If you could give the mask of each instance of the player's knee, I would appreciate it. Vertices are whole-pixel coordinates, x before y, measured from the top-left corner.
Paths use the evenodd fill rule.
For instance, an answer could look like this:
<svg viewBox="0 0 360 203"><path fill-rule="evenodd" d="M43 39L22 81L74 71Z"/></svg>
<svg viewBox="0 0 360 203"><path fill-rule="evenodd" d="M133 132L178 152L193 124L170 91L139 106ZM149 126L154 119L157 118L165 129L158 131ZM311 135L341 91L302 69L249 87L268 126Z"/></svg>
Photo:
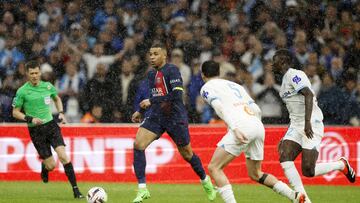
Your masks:
<svg viewBox="0 0 360 203"><path fill-rule="evenodd" d="M293 160L290 154L291 154L291 152L287 152L285 149L284 151L280 151L279 157L280 163L288 161L293 161Z"/></svg>
<svg viewBox="0 0 360 203"><path fill-rule="evenodd" d="M54 162L50 162L45 165L47 170L50 171L54 170L56 166L56 163Z"/></svg>
<svg viewBox="0 0 360 203"><path fill-rule="evenodd" d="M191 159L193 155L193 153L187 151L183 151L181 152L180 152L184 160L188 161L188 163Z"/></svg>
<svg viewBox="0 0 360 203"><path fill-rule="evenodd" d="M62 155L61 156L60 154L59 159L62 164L66 164L70 162L70 160L66 154Z"/></svg>
<svg viewBox="0 0 360 203"><path fill-rule="evenodd" d="M307 177L314 177L315 175L315 167L311 166L312 165L308 165L304 164L306 165L302 165L302 174Z"/></svg>
<svg viewBox="0 0 360 203"><path fill-rule="evenodd" d="M134 149L141 150L145 150L146 146L143 142L138 142L140 141L135 140L133 145Z"/></svg>
<svg viewBox="0 0 360 203"><path fill-rule="evenodd" d="M248 176L249 176L251 180L258 182L260 179L262 174L258 171L256 170L254 171L248 171Z"/></svg>
<svg viewBox="0 0 360 203"><path fill-rule="evenodd" d="M208 166L208 170L210 174L216 173L216 172L220 170L220 167L213 163L210 163Z"/></svg>

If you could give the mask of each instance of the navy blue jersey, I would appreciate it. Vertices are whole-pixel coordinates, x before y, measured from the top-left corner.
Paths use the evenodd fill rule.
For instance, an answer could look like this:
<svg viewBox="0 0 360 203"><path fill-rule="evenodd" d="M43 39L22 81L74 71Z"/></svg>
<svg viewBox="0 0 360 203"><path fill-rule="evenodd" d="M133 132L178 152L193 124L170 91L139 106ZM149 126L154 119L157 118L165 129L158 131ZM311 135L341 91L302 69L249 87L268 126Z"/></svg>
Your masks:
<svg viewBox="0 0 360 203"><path fill-rule="evenodd" d="M187 121L187 112L182 98L183 96L183 83L179 69L175 65L171 64L166 64L159 70L152 69L148 74L148 77L150 93L150 103L151 101L150 112L149 118L167 119Z"/></svg>

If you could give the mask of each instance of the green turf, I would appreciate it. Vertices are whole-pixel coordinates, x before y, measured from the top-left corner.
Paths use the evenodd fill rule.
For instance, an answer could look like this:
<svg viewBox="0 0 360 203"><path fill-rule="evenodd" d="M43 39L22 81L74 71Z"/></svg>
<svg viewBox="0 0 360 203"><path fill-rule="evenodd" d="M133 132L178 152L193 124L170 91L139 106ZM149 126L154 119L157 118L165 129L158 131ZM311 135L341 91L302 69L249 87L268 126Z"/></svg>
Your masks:
<svg viewBox="0 0 360 203"><path fill-rule="evenodd" d="M0 182L0 195L1 193L0 203L59 203L86 202L86 200L74 200L72 196L72 192L68 183L60 182L52 182L45 184L38 182ZM200 185L194 184L148 184L152 198L143 202L148 203L199 203L207 202L206 196ZM326 203L330 202L343 203L360 203L360 187L344 186L309 186L305 187L312 198L312 203ZM236 198L239 203L260 203L277 202L275 203L290 202L286 199L276 194L271 190L263 186L257 185L233 185ZM79 186L82 192L86 194L87 190L94 186L101 186L107 191L109 198L108 203L130 203L136 194L136 184L95 183L80 183ZM213 203L221 203L222 199L218 196Z"/></svg>

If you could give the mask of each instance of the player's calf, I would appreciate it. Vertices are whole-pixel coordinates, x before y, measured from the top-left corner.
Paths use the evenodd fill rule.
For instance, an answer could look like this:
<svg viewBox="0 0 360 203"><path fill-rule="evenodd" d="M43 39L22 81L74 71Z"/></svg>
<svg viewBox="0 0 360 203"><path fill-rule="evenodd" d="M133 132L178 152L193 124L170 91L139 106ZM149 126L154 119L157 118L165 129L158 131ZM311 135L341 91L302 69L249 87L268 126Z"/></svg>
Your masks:
<svg viewBox="0 0 360 203"><path fill-rule="evenodd" d="M312 164L304 163L303 161L302 166L302 174L306 177L314 177L315 175L315 166Z"/></svg>

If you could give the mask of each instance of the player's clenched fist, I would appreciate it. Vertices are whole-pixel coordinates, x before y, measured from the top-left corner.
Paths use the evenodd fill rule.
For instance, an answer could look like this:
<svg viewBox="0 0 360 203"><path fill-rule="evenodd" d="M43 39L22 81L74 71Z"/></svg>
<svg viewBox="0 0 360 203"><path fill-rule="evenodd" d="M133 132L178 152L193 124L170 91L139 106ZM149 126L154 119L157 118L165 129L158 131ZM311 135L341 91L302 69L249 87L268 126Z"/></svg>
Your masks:
<svg viewBox="0 0 360 203"><path fill-rule="evenodd" d="M140 107L144 109L147 109L151 104L150 100L148 99L146 99L140 102Z"/></svg>
<svg viewBox="0 0 360 203"><path fill-rule="evenodd" d="M140 112L136 111L132 116L131 120L133 121L131 122L137 123L141 122L142 118L142 114Z"/></svg>

